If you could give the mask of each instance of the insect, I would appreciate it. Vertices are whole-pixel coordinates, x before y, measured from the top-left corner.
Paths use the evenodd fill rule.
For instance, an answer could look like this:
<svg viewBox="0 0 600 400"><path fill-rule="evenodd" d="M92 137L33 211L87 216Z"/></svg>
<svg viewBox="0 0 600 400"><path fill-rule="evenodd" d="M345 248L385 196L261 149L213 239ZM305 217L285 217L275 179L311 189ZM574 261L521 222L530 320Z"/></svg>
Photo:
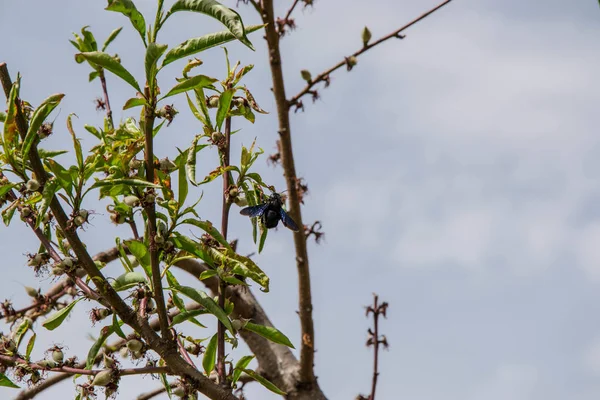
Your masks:
<svg viewBox="0 0 600 400"><path fill-rule="evenodd" d="M240 211L240 214L251 217L260 217L264 225L269 228L276 228L280 219L285 226L293 231L298 231L299 229L297 225L289 215L285 211L283 208L283 202L280 193L273 193L265 203L253 206L246 207Z"/></svg>

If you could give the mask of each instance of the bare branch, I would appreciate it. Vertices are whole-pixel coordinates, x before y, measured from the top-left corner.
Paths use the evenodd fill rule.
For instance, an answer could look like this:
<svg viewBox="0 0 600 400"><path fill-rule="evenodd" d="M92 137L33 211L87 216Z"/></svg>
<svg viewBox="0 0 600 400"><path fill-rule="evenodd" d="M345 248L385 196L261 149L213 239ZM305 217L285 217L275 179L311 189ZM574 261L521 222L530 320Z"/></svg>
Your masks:
<svg viewBox="0 0 600 400"><path fill-rule="evenodd" d="M332 67L314 77L306 86L306 87L288 101L288 108L299 104L300 99L307 94L313 94L314 98L314 92L312 89L318 82L325 82L328 84L331 73L344 66L351 68L349 60L352 60L352 57L356 58L374 47L392 38L404 38L404 36L400 33L424 19L452 1L453 0L446 0L400 28L385 36L371 43L364 46L359 50L355 52L350 56L341 61Z"/></svg>
<svg viewBox="0 0 600 400"><path fill-rule="evenodd" d="M262 17L263 23L267 24L265 30L269 51L270 65L272 74L273 90L278 112L279 131L281 146L282 165L284 170L289 198L289 213L299 226L303 226L300 204L300 198L297 186L297 177L293 154L289 113L289 109L285 91L279 44L280 37L276 29L274 11L273 0L264 0ZM313 309L308 255L305 237L303 231L294 232L294 238L298 276L299 306L299 313L301 325L302 343L300 351L300 382L308 387L318 387L313 370L314 358L314 327L312 315Z"/></svg>

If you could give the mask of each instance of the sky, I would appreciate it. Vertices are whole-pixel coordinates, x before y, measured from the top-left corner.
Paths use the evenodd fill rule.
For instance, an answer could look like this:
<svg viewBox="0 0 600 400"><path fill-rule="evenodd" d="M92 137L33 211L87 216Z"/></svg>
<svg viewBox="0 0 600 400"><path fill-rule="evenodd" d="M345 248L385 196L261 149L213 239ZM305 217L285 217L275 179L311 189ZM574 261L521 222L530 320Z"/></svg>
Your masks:
<svg viewBox="0 0 600 400"><path fill-rule="evenodd" d="M298 175L304 177L310 189L303 210L304 222L321 221L326 235L323 244L309 243L316 337L316 374L328 399L347 399L370 390L372 353L364 346L370 321L363 316L374 292L391 305L379 328L391 344L381 355L377 399L462 400L521 400L596 399L600 394L600 213L600 138L597 133L600 98L598 38L600 13L597 1L546 1L542 6L530 1L455 0L444 9L406 31L406 39L390 41L366 53L351 72L338 71L315 105L305 99L305 112L292 115L292 134ZM100 40L120 25L126 27L108 51L119 54L124 65L138 77L143 76L143 53L137 35L123 16L101 10L106 3L59 0L51 2L0 2L0 61L6 61L13 77L21 71L23 97L35 105L56 91L65 93L48 148L68 148L70 140L63 121L70 112L79 115L74 126L87 149L94 141L83 129L84 124L101 125L102 114L95 111L93 101L100 93L98 82L87 83L87 67L74 63L70 35L87 24ZM361 47L360 30L367 25L375 38L389 33L436 4L432 1L380 0L369 2L315 1L315 8L295 11L297 29L281 41L287 93L290 97L304 87L299 71L306 68L316 75ZM257 295L274 324L300 346L292 233L281 228L269 234L265 250L254 259L271 277L271 292ZM242 144L249 145L255 137L267 155L274 152L277 127L267 56L261 34L254 34L255 53L236 43L228 46L231 59L256 65L245 81L260 105L271 114L257 117L255 125L235 120L234 161ZM51 278L36 282L24 255L38 248L34 235L16 219L10 228L0 227L5 278L0 281L0 296L23 306L28 301L22 285L49 287ZM100 326L91 327L87 314L91 305L80 303L67 323L51 333L37 325L38 338L34 358L55 343L67 345L67 354L85 354ZM175 158L177 146L184 149L201 128L189 113L183 97L173 101L181 113L157 138L157 155ZM129 231L110 224L104 204L90 198L88 207L95 212L83 236L92 252L112 247L116 235L127 239ZM158 39L172 47L186 39L222 29L218 22L193 14L173 16ZM198 210L203 217L217 222L220 211L220 181L206 188ZM109 76L109 90L116 120L136 115L119 108L133 93L127 85ZM230 236L240 239L240 253L255 251L249 221L232 212ZM224 76L224 52L217 48L201 55L205 75ZM123 379L119 398L134 398L142 387L149 390L161 384L148 378ZM284 190L281 169L267 166L265 156L255 166L265 180ZM75 397L73 385L68 381L39 396L43 399ZM213 150L200 152L198 171L209 172L218 163ZM170 87L183 64L171 65L163 71L161 87ZM258 385L247 385L248 399L277 398ZM260 22L250 7L238 9L247 25ZM149 20L155 1L136 1ZM278 2L278 15L283 15L291 1ZM1 388L1 397L13 397L14 390ZM233 353L235 358L248 353L243 345ZM197 285L182 273L179 280ZM106 270L121 273L117 264ZM199 329L197 337L211 336Z"/></svg>

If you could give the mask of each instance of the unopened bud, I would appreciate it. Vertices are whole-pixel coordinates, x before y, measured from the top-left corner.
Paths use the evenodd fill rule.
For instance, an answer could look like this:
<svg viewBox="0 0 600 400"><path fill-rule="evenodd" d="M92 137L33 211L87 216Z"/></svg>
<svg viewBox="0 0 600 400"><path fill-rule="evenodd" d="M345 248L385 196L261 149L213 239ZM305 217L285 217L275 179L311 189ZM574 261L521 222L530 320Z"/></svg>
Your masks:
<svg viewBox="0 0 600 400"><path fill-rule="evenodd" d="M143 344L142 342L136 339L130 339L127 343L127 348L133 352L138 352L142 350Z"/></svg>
<svg viewBox="0 0 600 400"><path fill-rule="evenodd" d="M182 385L178 385L172 392L173 394L181 398L185 396L185 390L183 386Z"/></svg>
<svg viewBox="0 0 600 400"><path fill-rule="evenodd" d="M39 291L32 287L26 286L25 287L26 292L30 297L37 298L39 295Z"/></svg>
<svg viewBox="0 0 600 400"><path fill-rule="evenodd" d="M40 183L35 179L30 179L26 184L26 186L27 190L33 192L33 191L37 191L40 187Z"/></svg>
<svg viewBox="0 0 600 400"><path fill-rule="evenodd" d="M111 381L112 379L113 371L109 369L100 372L95 376L91 384L93 386L104 386L108 385Z"/></svg>
<svg viewBox="0 0 600 400"><path fill-rule="evenodd" d="M63 265L67 268L72 268L74 264L73 262L73 258L71 257L65 257L62 262Z"/></svg>
<svg viewBox="0 0 600 400"><path fill-rule="evenodd" d="M207 100L207 104L209 108L215 108L219 106L219 95L212 95L214 96L210 96Z"/></svg>
<svg viewBox="0 0 600 400"><path fill-rule="evenodd" d="M110 368L114 366L115 362L115 360L111 357L106 354L103 354L103 360L105 367Z"/></svg>
<svg viewBox="0 0 600 400"><path fill-rule="evenodd" d="M123 201L126 205L130 207L134 207L138 206L140 202L138 197L133 195L129 195L124 198Z"/></svg>
<svg viewBox="0 0 600 400"><path fill-rule="evenodd" d="M212 133L211 136L212 141L216 143L217 142L221 141L224 137L223 133L216 131Z"/></svg>
<svg viewBox="0 0 600 400"><path fill-rule="evenodd" d="M32 213L32 209L28 206L23 206L21 210L21 216L22 218L26 218L30 216Z"/></svg>
<svg viewBox="0 0 600 400"><path fill-rule="evenodd" d="M134 158L130 160L129 165L130 169L135 170L139 169L142 166L143 162L144 161L138 160Z"/></svg>
<svg viewBox="0 0 600 400"><path fill-rule="evenodd" d="M119 351L121 357L123 358L127 358L129 353L128 348L124 346Z"/></svg>
<svg viewBox="0 0 600 400"><path fill-rule="evenodd" d="M52 359L57 363L62 363L64 358L64 355L61 349L55 349L52 353Z"/></svg>
<svg viewBox="0 0 600 400"><path fill-rule="evenodd" d="M44 359L45 360L37 361L39 362L35 363L44 368L52 368L56 367L56 362L52 360Z"/></svg>
<svg viewBox="0 0 600 400"><path fill-rule="evenodd" d="M83 225L86 221L86 219L80 215L79 215L74 218L74 224L79 227Z"/></svg>

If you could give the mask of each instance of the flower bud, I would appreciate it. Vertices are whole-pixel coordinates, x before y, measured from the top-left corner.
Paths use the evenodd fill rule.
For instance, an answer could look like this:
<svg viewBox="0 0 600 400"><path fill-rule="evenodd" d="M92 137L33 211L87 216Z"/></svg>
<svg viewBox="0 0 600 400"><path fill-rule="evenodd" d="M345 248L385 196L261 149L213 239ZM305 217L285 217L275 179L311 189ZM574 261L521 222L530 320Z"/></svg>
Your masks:
<svg viewBox="0 0 600 400"><path fill-rule="evenodd" d="M134 158L130 160L129 165L130 169L135 170L139 169L143 164L143 161L142 161Z"/></svg>
<svg viewBox="0 0 600 400"><path fill-rule="evenodd" d="M73 262L73 258L71 257L65 257L62 262L62 265L67 268L72 268L74 264Z"/></svg>
<svg viewBox="0 0 600 400"><path fill-rule="evenodd" d="M166 158L159 160L159 169L164 172L168 173L169 172L175 171L177 169L177 165L167 158Z"/></svg>
<svg viewBox="0 0 600 400"><path fill-rule="evenodd" d="M210 108L215 108L219 106L219 95L212 95L214 96L210 96L207 100L207 106Z"/></svg>
<svg viewBox="0 0 600 400"><path fill-rule="evenodd" d="M25 287L26 292L30 297L37 298L39 295L39 291L32 287L26 286Z"/></svg>
<svg viewBox="0 0 600 400"><path fill-rule="evenodd" d="M52 268L52 274L58 276L64 274L64 268L58 264Z"/></svg>
<svg viewBox="0 0 600 400"><path fill-rule="evenodd" d="M78 211L78 215L84 218L85 221L87 221L89 214L89 212L87 210L81 209Z"/></svg>
<svg viewBox="0 0 600 400"><path fill-rule="evenodd" d="M140 201L138 197L133 195L129 195L124 198L123 201L127 206L131 207L135 207L139 205L140 203Z"/></svg>
<svg viewBox="0 0 600 400"><path fill-rule="evenodd" d="M31 179L26 183L26 187L28 191L32 192L37 191L40 187L40 183L35 179Z"/></svg>
<svg viewBox="0 0 600 400"><path fill-rule="evenodd" d="M64 355L61 349L55 349L52 353L52 359L57 363L62 363L64 358Z"/></svg>
<svg viewBox="0 0 600 400"><path fill-rule="evenodd" d="M185 395L185 390L183 386L182 385L178 385L172 392L173 394L181 398L183 398Z"/></svg>
<svg viewBox="0 0 600 400"><path fill-rule="evenodd" d="M91 384L93 386L106 386L110 383L112 379L113 371L109 369L100 372L95 376Z"/></svg>
<svg viewBox="0 0 600 400"><path fill-rule="evenodd" d="M138 352L142 350L143 344L142 342L136 339L130 339L127 343L127 348L133 352Z"/></svg>
<svg viewBox="0 0 600 400"><path fill-rule="evenodd" d="M128 354L128 348L124 346L119 351L121 357L123 358L127 358Z"/></svg>
<svg viewBox="0 0 600 400"><path fill-rule="evenodd" d="M132 359L136 360L142 357L142 355L141 351L133 351L131 355Z"/></svg>
<svg viewBox="0 0 600 400"><path fill-rule="evenodd" d="M56 367L56 362L52 360L45 359L35 363L44 368L52 368Z"/></svg>
<svg viewBox="0 0 600 400"><path fill-rule="evenodd" d="M116 361L111 357L106 354L103 354L103 362L106 368L110 368L114 366Z"/></svg>
<svg viewBox="0 0 600 400"><path fill-rule="evenodd" d="M79 227L83 225L86 221L87 220L80 215L79 215L74 218L74 224Z"/></svg>
<svg viewBox="0 0 600 400"><path fill-rule="evenodd" d="M212 133L211 136L212 141L216 143L224 139L224 137L223 133L216 131Z"/></svg>
<svg viewBox="0 0 600 400"><path fill-rule="evenodd" d="M28 206L23 206L21 210L21 216L22 218L26 218L30 216L32 213L32 209Z"/></svg>
<svg viewBox="0 0 600 400"><path fill-rule="evenodd" d="M239 331L243 326L244 325L242 321L238 319L234 319L230 322L232 322L232 327L237 331Z"/></svg>

